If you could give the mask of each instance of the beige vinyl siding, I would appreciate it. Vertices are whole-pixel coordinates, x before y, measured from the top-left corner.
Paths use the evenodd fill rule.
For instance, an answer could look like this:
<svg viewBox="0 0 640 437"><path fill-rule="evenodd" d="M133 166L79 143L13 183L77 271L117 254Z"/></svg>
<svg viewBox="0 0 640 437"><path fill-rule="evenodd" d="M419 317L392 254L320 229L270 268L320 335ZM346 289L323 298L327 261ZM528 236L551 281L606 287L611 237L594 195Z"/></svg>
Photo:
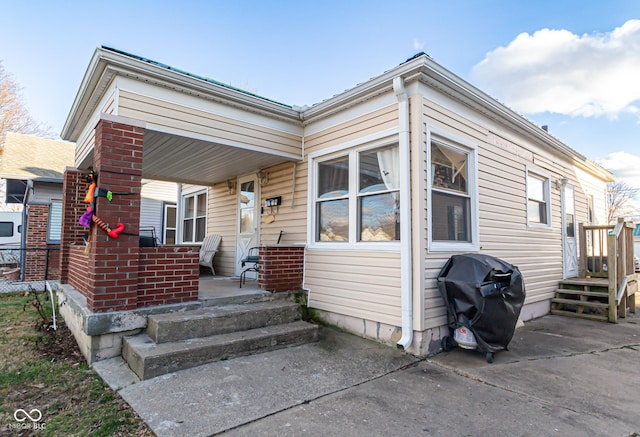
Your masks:
<svg viewBox="0 0 640 437"><path fill-rule="evenodd" d="M93 126L90 121L88 124L91 128L86 131L85 135L79 138L76 142L75 166L80 167L82 162L87 156L88 154L92 152L95 145L95 124ZM116 97L116 91L112 90L109 95L104 98L102 107L93 114L97 122L98 115L102 113L111 114L117 114Z"/></svg>
<svg viewBox="0 0 640 437"><path fill-rule="evenodd" d="M345 251L315 250L306 251L305 286L311 290L309 306L314 308L396 326L401 326L400 279L400 253L385 252Z"/></svg>
<svg viewBox="0 0 640 437"><path fill-rule="evenodd" d="M76 143L76 147L75 160L74 164L77 168L81 167L82 162L87 156L87 155L93 151L95 144L95 129L89 129L86 133L86 135L80 138Z"/></svg>
<svg viewBox="0 0 640 437"><path fill-rule="evenodd" d="M277 166L265 169L269 176L269 181L267 185L261 187L261 197L263 207L267 198L282 196L282 205L277 208L271 208L265 207L261 218L261 225L260 236L262 244L276 244L281 229L283 233L280 244L297 244L306 242L307 222L307 185L308 167L306 163L288 162ZM264 221L272 214L276 221L270 223ZM293 178L295 172L295 189ZM292 206L292 194L294 201Z"/></svg>
<svg viewBox="0 0 640 437"><path fill-rule="evenodd" d="M333 250L319 248L306 250L305 287L310 290L310 307L335 313L396 326L401 326L400 275L400 252L387 252L360 250ZM397 105L391 105L351 120L345 121L332 127L305 137L305 153L313 153L331 147L336 146L397 127ZM306 178L308 171L308 160L297 166L297 176ZM308 195L306 186L303 195ZM300 188L304 185L301 181Z"/></svg>
<svg viewBox="0 0 640 437"><path fill-rule="evenodd" d="M319 150L342 144L375 133L398 127L398 110L397 105L391 105L340 124L338 126L315 133L305 137L305 152L307 155Z"/></svg>
<svg viewBox="0 0 640 437"><path fill-rule="evenodd" d="M140 213L140 226L145 228L154 227L156 238L163 240L164 202L176 204L177 190L177 185L174 183L144 179L142 180Z"/></svg>
<svg viewBox="0 0 640 437"><path fill-rule="evenodd" d="M301 152L301 138L296 135L241 121L215 114L123 90L120 90L118 111L120 116L129 117L160 126L218 139L229 143L259 148L266 152L285 153L299 156Z"/></svg>
<svg viewBox="0 0 640 437"><path fill-rule="evenodd" d="M218 252L214 258L214 266L217 275L224 276L234 276L235 272L236 230L237 215L236 208L236 204L237 194L229 194L226 183L221 183L208 188L208 195L207 234L218 234L222 235L222 239Z"/></svg>
<svg viewBox="0 0 640 437"><path fill-rule="evenodd" d="M461 116L425 99L424 104L423 119L428 125L432 125L477 144L479 205L480 252L500 258L517 266L521 271L525 280L527 295L525 305L552 298L563 273L562 223L560 191L554 182L564 176L576 187L576 222L586 221L586 198L583 190L579 188L577 173L566 160L557 156L552 156L527 140L521 138L518 144L505 138L498 127L487 121L487 127L480 126ZM527 168L543 172L550 177L551 228L540 229L527 226L526 172ZM425 284L424 297L424 329L446 324L445 310L437 286L436 278L441 268L452 253L427 253L424 263ZM597 187L598 183L591 181Z"/></svg>

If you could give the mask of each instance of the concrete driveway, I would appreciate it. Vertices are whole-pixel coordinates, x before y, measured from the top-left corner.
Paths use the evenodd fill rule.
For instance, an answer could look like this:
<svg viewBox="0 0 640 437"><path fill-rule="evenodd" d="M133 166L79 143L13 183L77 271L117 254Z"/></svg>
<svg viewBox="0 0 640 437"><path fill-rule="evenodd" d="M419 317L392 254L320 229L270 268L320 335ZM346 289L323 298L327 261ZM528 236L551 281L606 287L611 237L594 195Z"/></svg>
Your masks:
<svg viewBox="0 0 640 437"><path fill-rule="evenodd" d="M421 360L388 347L325 327L318 343L214 363L139 383L118 358L97 363L94 367L110 385L114 386L159 436L210 435L221 433L233 436L414 436L418 435L469 436L489 435L546 436L630 436L640 433L640 317L628 318L616 325L554 316L549 316L527 323L516 331L509 351L497 353L493 364L487 364L482 354L458 349Z"/></svg>

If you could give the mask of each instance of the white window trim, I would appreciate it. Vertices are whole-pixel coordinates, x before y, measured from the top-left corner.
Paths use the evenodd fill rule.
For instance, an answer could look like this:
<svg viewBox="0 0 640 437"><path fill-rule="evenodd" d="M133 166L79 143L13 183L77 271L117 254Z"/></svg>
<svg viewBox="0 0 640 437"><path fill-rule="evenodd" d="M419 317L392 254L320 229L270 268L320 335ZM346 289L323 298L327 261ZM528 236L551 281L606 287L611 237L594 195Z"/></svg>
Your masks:
<svg viewBox="0 0 640 437"><path fill-rule="evenodd" d="M49 244L59 244L61 239L62 233L62 205L63 201L60 199L51 199L49 205L48 217L47 230L46 242ZM57 231L58 239L52 238L52 232L53 204L60 204L60 227Z"/></svg>
<svg viewBox="0 0 640 437"><path fill-rule="evenodd" d="M477 252L480 248L478 182L478 171L477 144L466 139L434 126L427 126L426 151L427 177L427 247L429 252ZM434 138L438 141L448 146L468 153L469 158L468 167L468 173L470 180L468 183L468 195L470 199L470 220L471 242L444 241L434 241L432 237L432 193L431 170L431 142Z"/></svg>
<svg viewBox="0 0 640 437"><path fill-rule="evenodd" d="M312 153L308 155L309 163L308 210L307 240L309 249L364 251L383 251L400 252L401 240L383 242L375 241L363 242L357 240L357 185L358 153L364 151L399 143L397 128L370 136ZM316 210L316 203L318 163L347 155L349 155L349 242L336 242L316 241L316 225L317 221Z"/></svg>
<svg viewBox="0 0 640 437"><path fill-rule="evenodd" d="M527 228L541 230L551 230L553 226L551 187L551 175L547 172L539 168L532 166L526 166L525 181L525 209ZM544 192L547 202L547 211L548 223L539 223L529 221L528 206L529 197L528 192L529 191L528 178L530 173L539 178L545 179Z"/></svg>
<svg viewBox="0 0 640 437"><path fill-rule="evenodd" d="M180 244L194 244L201 245L203 241L184 241L184 223L185 219L184 215L185 209L185 199L188 197L192 197L197 198L198 195L205 194L206 203L205 208L205 230L208 227L208 203L209 199L208 194L208 188L194 187L187 190L183 190L181 193L179 210L177 211L180 215L178 225L181 231L180 234ZM195 236L195 232L196 216L194 216L194 238ZM205 238L207 232L205 231Z"/></svg>

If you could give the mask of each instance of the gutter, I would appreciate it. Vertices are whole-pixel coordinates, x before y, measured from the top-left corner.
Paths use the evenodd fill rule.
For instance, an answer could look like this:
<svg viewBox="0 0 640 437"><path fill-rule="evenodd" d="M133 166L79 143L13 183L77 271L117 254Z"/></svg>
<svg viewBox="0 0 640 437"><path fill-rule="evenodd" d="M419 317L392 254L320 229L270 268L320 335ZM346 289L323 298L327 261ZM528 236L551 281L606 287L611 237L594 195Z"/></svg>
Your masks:
<svg viewBox="0 0 640 437"><path fill-rule="evenodd" d="M399 140L400 168L407 171L401 171L400 184L400 225L401 247L400 251L401 263L401 288L402 338L397 342L397 346L406 350L411 346L413 338L413 304L412 263L412 237L411 232L412 226L411 217L410 152L409 102L402 77L395 77L393 81L393 88L398 100Z"/></svg>

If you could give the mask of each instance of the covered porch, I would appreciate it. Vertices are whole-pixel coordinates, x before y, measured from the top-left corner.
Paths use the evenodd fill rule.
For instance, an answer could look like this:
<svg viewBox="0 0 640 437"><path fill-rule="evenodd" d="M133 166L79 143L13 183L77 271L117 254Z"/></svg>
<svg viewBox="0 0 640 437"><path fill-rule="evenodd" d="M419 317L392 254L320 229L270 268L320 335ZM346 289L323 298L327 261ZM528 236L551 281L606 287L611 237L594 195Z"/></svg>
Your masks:
<svg viewBox="0 0 640 437"><path fill-rule="evenodd" d="M121 338L144 327L149 314L193 309L216 301L221 302L271 292L301 288L305 246L265 244L272 240L260 232L263 225L259 176L266 169L302 160L302 127L297 109L212 80L194 75L133 55L104 47L96 50L77 95L62 133L64 139L76 143L75 168L67 168L64 175L60 273L62 299L73 303L66 309L77 339L86 347L85 355L89 361L119 354ZM179 188L177 210L176 243L151 247L140 247L141 200L142 178L176 183ZM201 274L198 261L200 243L206 234L219 233L223 232L218 278ZM239 262L251 247L260 247L260 273L240 288L238 280L230 278L239 274ZM295 260L286 252L287 264L294 265L300 280L282 284L283 263L277 259L282 250L296 252ZM252 183L251 220L243 220L242 183L246 180ZM190 211L184 194L195 186L202 190L204 201ZM89 212L90 227L79 226L80 217ZM92 187L86 177L90 171L96 176Z"/></svg>

